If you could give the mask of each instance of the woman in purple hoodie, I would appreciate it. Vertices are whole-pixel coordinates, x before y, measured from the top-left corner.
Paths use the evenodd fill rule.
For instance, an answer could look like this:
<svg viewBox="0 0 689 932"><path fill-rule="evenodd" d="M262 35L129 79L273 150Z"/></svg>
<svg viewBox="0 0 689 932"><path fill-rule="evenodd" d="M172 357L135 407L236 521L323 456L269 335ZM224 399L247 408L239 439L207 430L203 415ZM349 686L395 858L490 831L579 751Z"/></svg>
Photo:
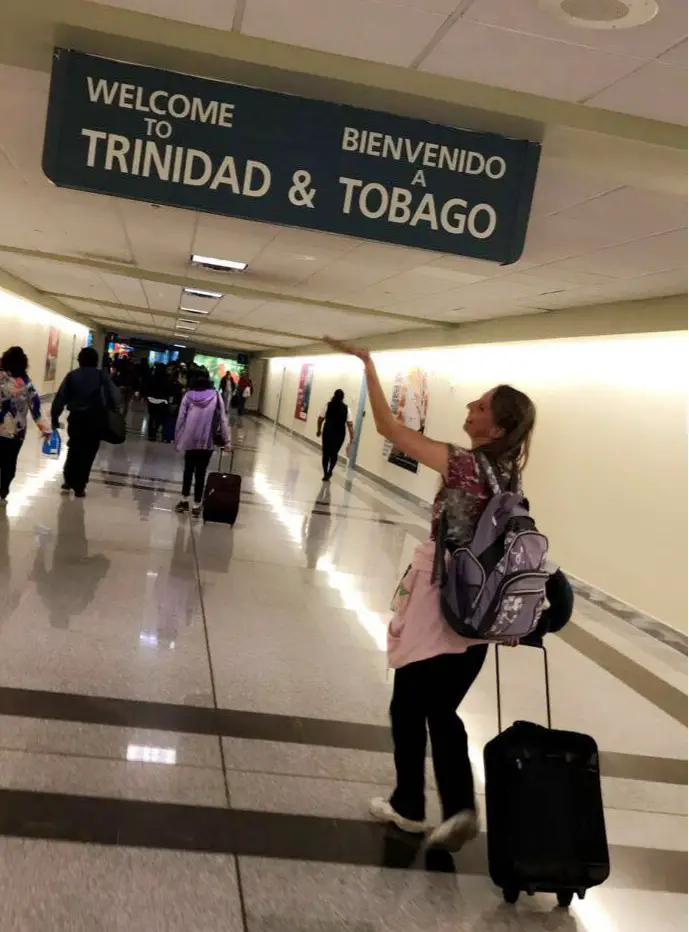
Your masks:
<svg viewBox="0 0 689 932"><path fill-rule="evenodd" d="M207 369L201 369L194 373L190 386L181 403L175 431L175 447L185 455L182 494L182 498L175 509L177 513L183 514L189 511L189 498L194 484L194 502L192 513L196 518L201 512L206 475L215 443L220 439L226 451L232 450L226 414L220 395L213 387Z"/></svg>

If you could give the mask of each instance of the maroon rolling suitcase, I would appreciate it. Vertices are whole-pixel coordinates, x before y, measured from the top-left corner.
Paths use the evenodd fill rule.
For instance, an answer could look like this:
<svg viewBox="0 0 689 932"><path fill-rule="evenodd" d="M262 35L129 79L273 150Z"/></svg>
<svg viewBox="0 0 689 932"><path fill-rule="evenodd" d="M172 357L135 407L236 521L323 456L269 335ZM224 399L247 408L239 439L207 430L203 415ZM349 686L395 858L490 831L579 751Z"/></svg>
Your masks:
<svg viewBox="0 0 689 932"><path fill-rule="evenodd" d="M221 449L218 464L218 471L210 473L207 478L204 494L202 515L204 523L209 522L223 523L234 526L238 515L242 480L241 476L232 472L234 460L234 451L231 456L229 472L222 472L222 456L223 452Z"/></svg>

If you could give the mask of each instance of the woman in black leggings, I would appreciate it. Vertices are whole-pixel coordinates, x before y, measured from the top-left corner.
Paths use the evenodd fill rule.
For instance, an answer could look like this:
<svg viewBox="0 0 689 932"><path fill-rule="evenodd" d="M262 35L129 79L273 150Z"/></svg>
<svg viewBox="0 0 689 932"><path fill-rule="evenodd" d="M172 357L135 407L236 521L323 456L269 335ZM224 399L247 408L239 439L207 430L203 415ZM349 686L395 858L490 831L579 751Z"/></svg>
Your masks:
<svg viewBox="0 0 689 932"><path fill-rule="evenodd" d="M458 636L445 621L440 610L437 587L433 581L435 541L442 515L449 540L456 547L472 541L476 525L493 493L475 455L479 450L490 458L506 485L519 485L527 461L536 412L530 398L508 385L499 385L469 404L464 430L468 437L467 447L435 441L401 423L392 415L370 354L335 341L328 341L335 350L357 356L364 362L369 401L378 433L404 453L440 474L442 483L433 505L430 540L416 549L411 567L398 588L388 638L388 661L396 673L390 710L397 781L391 797L371 800L371 814L378 820L419 835L426 831L424 779L427 733L430 737L437 785L443 811L443 821L429 835L429 844L456 851L479 832L466 730L456 710L481 670L488 646Z"/></svg>
<svg viewBox="0 0 689 932"><path fill-rule="evenodd" d="M353 424L350 418L348 405L344 401L344 393L341 389L337 389L332 398L320 414L317 425L317 437L322 437L322 447L323 481L327 482L331 479L338 460L339 453L345 441L346 431L349 433L351 443L354 439L354 433Z"/></svg>

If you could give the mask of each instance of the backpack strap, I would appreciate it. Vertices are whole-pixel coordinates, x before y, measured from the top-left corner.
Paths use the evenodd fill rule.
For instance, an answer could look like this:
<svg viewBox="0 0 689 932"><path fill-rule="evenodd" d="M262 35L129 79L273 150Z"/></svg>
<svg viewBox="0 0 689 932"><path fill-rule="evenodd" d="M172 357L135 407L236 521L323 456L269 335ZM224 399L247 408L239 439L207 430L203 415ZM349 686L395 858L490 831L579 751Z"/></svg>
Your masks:
<svg viewBox="0 0 689 932"><path fill-rule="evenodd" d="M478 452L475 456L480 475L487 480L493 495L496 496L503 493L507 490L501 476L494 466L490 459L485 454Z"/></svg>

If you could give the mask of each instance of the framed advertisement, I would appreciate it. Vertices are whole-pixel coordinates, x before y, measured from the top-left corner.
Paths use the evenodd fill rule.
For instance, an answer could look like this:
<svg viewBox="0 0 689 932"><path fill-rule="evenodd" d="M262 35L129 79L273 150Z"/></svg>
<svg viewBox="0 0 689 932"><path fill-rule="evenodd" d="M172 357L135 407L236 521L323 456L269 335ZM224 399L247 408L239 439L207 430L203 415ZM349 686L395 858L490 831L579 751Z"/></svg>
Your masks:
<svg viewBox="0 0 689 932"><path fill-rule="evenodd" d="M49 382L55 380L56 376L60 333L59 329L52 326L49 330L48 342L46 354L44 377L44 381Z"/></svg>
<svg viewBox="0 0 689 932"><path fill-rule="evenodd" d="M307 421L313 379L314 365L307 363L302 365L300 373L294 417L298 420L305 422Z"/></svg>
<svg viewBox="0 0 689 932"><path fill-rule="evenodd" d="M391 409L394 416L407 427L423 434L425 430L428 408L428 374L422 369L413 369L408 371L398 373L394 379L391 403ZM383 455L388 462L413 473L418 472L418 461L400 451L387 441L383 449Z"/></svg>

